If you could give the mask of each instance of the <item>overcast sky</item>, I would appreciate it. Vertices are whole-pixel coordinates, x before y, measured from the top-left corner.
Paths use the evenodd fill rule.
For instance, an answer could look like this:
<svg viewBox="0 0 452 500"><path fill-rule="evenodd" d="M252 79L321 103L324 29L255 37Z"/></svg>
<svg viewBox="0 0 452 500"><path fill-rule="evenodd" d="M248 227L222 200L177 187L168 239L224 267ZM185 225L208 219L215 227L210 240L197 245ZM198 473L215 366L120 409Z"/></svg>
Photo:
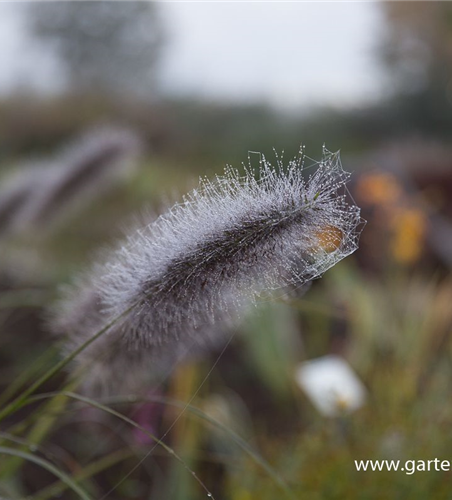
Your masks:
<svg viewBox="0 0 452 500"><path fill-rule="evenodd" d="M235 99L262 98L284 105L325 104L347 104L375 97L381 90L382 84L375 60L374 52L381 29L379 6L373 3L326 3L318 2L300 3L167 3L162 10L169 30L169 44L163 72L166 84L175 91L188 91L206 96L231 98Z"/></svg>
<svg viewBox="0 0 452 500"><path fill-rule="evenodd" d="M160 4L161 16L166 26L167 42L160 68L163 87L169 92L217 99L240 100L264 100L287 108L314 104L343 106L357 103L377 97L383 90L383 83L374 55L381 28L379 4L367 2L354 3L316 2L297 3L230 3L222 2L200 3L189 2L177 3L166 2ZM0 92L5 93L22 77L32 81L39 88L48 90L59 85L57 69L52 60L33 49L27 42L20 14L20 3L0 3Z"/></svg>

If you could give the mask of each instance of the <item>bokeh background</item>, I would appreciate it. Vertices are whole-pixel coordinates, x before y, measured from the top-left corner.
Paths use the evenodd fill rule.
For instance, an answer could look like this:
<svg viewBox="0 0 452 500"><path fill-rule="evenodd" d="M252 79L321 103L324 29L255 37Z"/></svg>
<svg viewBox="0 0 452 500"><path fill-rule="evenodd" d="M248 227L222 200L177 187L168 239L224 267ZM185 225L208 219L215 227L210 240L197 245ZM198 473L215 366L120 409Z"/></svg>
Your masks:
<svg viewBox="0 0 452 500"><path fill-rule="evenodd" d="M0 400L3 405L59 359L58 345L46 329L45 312L62 286L87 266L99 249L117 240L136 214L155 213L195 185L199 176L221 173L226 162L239 167L253 150L274 158L273 148L289 160L304 143L308 156L319 160L324 142L331 152L340 149L344 169L354 172L349 187L367 222L358 252L329 271L303 298L262 302L241 323L227 348L176 367L160 386L147 388L147 401L117 401L114 407L160 436L178 419L164 439L195 472L217 499L262 500L290 497L279 483L285 480L296 499L451 498L452 472L356 472L354 459L452 459L452 335L452 144L452 4L448 2L262 3L34 2L0 3ZM1 423L1 445L32 453L75 479L95 498L189 500L207 495L183 466L159 447L146 457L152 445L147 436L103 411L61 397L24 408ZM60 172L65 169L65 147L82 134L95 137L100 126L125 128L141 143L141 154L124 176L101 180L108 189L93 192L54 225L15 216L26 199L47 184L47 163ZM360 408L340 399L333 416L321 413L296 381L300 363L333 354L346 361L367 390ZM54 474L22 457L0 456L0 496L6 498L77 498ZM32 179L15 203L8 203L15 177ZM39 390L59 391L68 380L60 373ZM179 414L188 401L194 408Z"/></svg>

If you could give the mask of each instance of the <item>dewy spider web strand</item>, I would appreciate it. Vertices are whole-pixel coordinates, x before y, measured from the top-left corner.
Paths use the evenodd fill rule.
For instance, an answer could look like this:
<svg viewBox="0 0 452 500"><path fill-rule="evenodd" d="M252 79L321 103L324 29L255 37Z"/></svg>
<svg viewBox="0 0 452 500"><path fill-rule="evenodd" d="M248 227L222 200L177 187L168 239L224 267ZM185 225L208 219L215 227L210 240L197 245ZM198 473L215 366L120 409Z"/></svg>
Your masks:
<svg viewBox="0 0 452 500"><path fill-rule="evenodd" d="M167 435L182 416L187 408L188 408L205 383L230 343L234 335L234 331L231 336L215 361L212 367L205 378L195 392L190 398L186 406L162 436L156 441L152 448L139 462L132 470L105 495L105 497L113 491L147 458ZM80 375L79 384L83 378L90 376L89 365L81 366L77 369ZM89 456L95 456L97 450L102 446L99 442L97 447L91 447ZM115 431L118 432L121 426L125 426L124 421L115 427ZM167 377L162 377L158 384L163 384ZM168 369L167 374L169 376L173 367ZM153 384L153 389L157 389L158 385Z"/></svg>
<svg viewBox="0 0 452 500"><path fill-rule="evenodd" d="M206 375L188 401L177 416L164 433L159 439L161 443L184 414L190 406L206 382L217 365L224 352L226 351L234 336L234 331ZM155 442L149 451L139 460L137 464L132 468L102 497L98 500L104 500L124 482L152 453L156 448L159 443ZM213 500L215 500L212 494L208 491L207 496ZM288 488L285 484L284 488ZM190 471L193 476L194 473Z"/></svg>
<svg viewBox="0 0 452 500"><path fill-rule="evenodd" d="M194 392L190 397L174 420L165 431L161 437L157 438L151 448L102 498L98 500L103 500L109 496L114 491L151 455L156 448L165 438L190 407L196 397L210 376L235 336L236 331L232 331L232 333L206 375ZM290 488L276 470L274 470L266 464L265 469L286 494L288 498L294 498ZM89 366L84 367L80 367L79 372L85 376L89 376ZM115 432L118 432L121 426L126 425L123 421L115 427ZM96 448L92 448L90 455L95 455ZM184 466L193 476L193 472L181 462Z"/></svg>

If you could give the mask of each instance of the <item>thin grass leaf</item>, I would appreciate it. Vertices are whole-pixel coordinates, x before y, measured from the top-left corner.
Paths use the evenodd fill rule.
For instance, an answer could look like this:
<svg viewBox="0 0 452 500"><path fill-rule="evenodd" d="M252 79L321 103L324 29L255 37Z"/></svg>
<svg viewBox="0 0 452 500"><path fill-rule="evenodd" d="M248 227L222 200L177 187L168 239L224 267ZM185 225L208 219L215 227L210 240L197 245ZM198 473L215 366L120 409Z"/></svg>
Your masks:
<svg viewBox="0 0 452 500"><path fill-rule="evenodd" d="M211 493L202 481L193 470L190 469L180 456L176 453L174 449L169 446L147 430L147 429L126 416L94 400L74 393L66 392L68 393L62 393L66 396L82 402L105 412L123 421L139 430L145 434L177 460L193 477L212 500L215 500Z"/></svg>
<svg viewBox="0 0 452 500"><path fill-rule="evenodd" d="M95 341L111 328L121 317L129 313L137 304L134 304L124 311L89 338L82 344L76 348L43 374L38 380L25 390L10 403L0 411L0 421L20 409L27 400L28 397L32 394L47 381L67 365L81 352L88 346Z"/></svg>
<svg viewBox="0 0 452 500"><path fill-rule="evenodd" d="M145 398L138 398L134 401L146 401L155 402L187 410L196 416L212 425L223 432L236 443L238 447L248 454L254 462L269 474L269 475L288 496L290 499L294 497L289 487L276 470L257 452L242 438L234 431L218 421L212 418L200 409L188 404L167 398L156 396L149 396ZM107 398L109 404L132 402L132 398L119 398Z"/></svg>
<svg viewBox="0 0 452 500"><path fill-rule="evenodd" d="M135 402L147 402L145 401L155 402L179 408L186 410L224 432L245 452L274 480L290 499L296 500L290 488L282 478L279 473L244 440L235 432L211 417L201 410L189 404L164 397L156 396L139 397L127 396L117 396L104 399L107 404L129 404ZM34 396L28 399L30 403L47 398L52 398L57 395L61 394L87 404L97 405L102 404L87 397L68 392L47 393ZM157 444L161 444L157 438Z"/></svg>
<svg viewBox="0 0 452 500"><path fill-rule="evenodd" d="M38 418L34 425L27 434L27 442L35 447L40 444L51 430L57 417L61 414L61 411L65 408L68 398L61 393L59 393L48 402L43 409L38 409ZM22 462L20 458L17 458L11 462L1 472L2 475L12 475L21 466ZM75 389L78 382L77 380L71 380L66 386L67 390Z"/></svg>
<svg viewBox="0 0 452 500"><path fill-rule="evenodd" d="M79 483L94 476L99 473L125 460L134 456L134 453L128 450L122 450L113 453L92 462L74 475L72 478L74 482ZM63 481L58 481L43 489L31 497L31 500L45 500L59 496L69 487Z"/></svg>
<svg viewBox="0 0 452 500"><path fill-rule="evenodd" d="M68 488L72 489L78 496L84 500L92 500L90 496L79 486L65 473L61 471L51 463L30 453L25 452L20 450L16 450L11 448L0 446L0 454L3 454L22 458L23 459L32 462L41 467L47 470L53 474L66 484Z"/></svg>

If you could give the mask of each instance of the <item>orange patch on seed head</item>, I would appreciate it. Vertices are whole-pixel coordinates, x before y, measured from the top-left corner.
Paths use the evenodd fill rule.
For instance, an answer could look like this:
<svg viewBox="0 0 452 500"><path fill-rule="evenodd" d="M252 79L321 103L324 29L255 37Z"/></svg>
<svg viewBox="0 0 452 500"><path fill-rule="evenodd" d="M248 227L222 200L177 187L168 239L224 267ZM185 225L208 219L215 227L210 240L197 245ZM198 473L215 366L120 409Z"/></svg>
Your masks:
<svg viewBox="0 0 452 500"><path fill-rule="evenodd" d="M331 253L339 248L343 239L343 232L339 228L329 225L316 232L316 236L319 247L324 251Z"/></svg>

